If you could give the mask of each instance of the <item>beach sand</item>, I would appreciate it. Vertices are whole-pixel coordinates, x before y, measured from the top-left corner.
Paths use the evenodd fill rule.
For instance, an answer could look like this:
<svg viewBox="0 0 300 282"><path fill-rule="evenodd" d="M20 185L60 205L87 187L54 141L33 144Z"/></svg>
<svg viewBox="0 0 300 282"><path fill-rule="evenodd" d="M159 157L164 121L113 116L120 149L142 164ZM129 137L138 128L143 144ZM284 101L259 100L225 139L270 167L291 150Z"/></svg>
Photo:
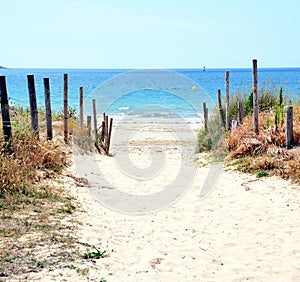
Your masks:
<svg viewBox="0 0 300 282"><path fill-rule="evenodd" d="M194 176L192 184L178 200L163 208L158 212L142 214L121 212L105 207L99 201L96 189L112 191L117 187L127 193L133 193L147 196L160 190L163 184L172 182L176 174L182 153L178 153L178 145L167 129L154 129L152 125L143 127L138 136L132 136L130 145L125 150L121 138L114 140L111 150L116 157L100 156L95 157L81 153L74 158L101 166L101 177L87 167L85 172L76 165L69 169L72 174L82 177L82 173L89 182L85 187L76 186L72 181L66 186L81 207L73 216L79 221L77 235L80 242L85 242L107 251L108 257L83 264L79 268L89 268L89 272L84 275L73 269L58 269L50 271L45 269L41 272L28 275L28 280L55 281L99 281L103 277L108 281L264 281L299 281L300 273L300 190L298 186L277 177L257 178L253 175L247 175L223 169L214 177L219 178L214 188L207 197L201 197L200 192L210 170L210 166L200 167ZM150 180L133 179L117 170L115 160L122 151L130 155L130 159L141 168L151 165L147 147L154 142L161 149L156 150L157 155L164 153L166 157L166 164L158 176ZM184 145L185 158L190 165L195 163L193 147L196 137L189 128ZM110 185L103 187L100 178L104 176ZM192 131L197 132L201 124L192 124ZM127 133L134 130L130 124L126 127ZM184 132L186 127L176 126L178 130ZM120 210L124 207L120 202ZM116 197L116 203L121 199Z"/></svg>

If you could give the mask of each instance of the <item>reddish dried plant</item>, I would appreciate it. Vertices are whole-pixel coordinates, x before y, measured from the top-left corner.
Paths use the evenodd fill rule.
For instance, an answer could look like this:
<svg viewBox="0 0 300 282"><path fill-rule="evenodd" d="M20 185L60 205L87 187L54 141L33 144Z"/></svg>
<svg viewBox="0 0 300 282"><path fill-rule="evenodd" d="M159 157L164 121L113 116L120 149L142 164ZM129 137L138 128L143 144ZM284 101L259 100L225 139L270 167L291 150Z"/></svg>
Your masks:
<svg viewBox="0 0 300 282"><path fill-rule="evenodd" d="M245 118L243 124L239 126L233 134L229 134L226 139L226 147L229 153L227 160L239 159L243 159L239 166L240 170L245 171L258 171L265 170L285 178L291 178L300 182L300 149L298 146L300 143L300 106L294 106L293 133L293 150L285 150L286 135L285 132L285 124L276 130L274 122L273 113L260 113L259 118L259 133L255 136L253 129L253 117L249 116Z"/></svg>

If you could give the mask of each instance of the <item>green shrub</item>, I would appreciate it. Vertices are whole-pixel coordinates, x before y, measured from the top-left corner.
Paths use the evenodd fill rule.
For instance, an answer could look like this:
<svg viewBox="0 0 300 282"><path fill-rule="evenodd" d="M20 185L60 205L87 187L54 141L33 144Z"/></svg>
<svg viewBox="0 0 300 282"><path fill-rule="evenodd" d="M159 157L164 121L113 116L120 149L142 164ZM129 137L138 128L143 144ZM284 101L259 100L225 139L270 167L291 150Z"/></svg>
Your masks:
<svg viewBox="0 0 300 282"><path fill-rule="evenodd" d="M256 174L256 178L266 177L269 176L269 173L265 171L260 171L260 172Z"/></svg>
<svg viewBox="0 0 300 282"><path fill-rule="evenodd" d="M225 136L225 132L224 128L220 126L219 120L217 116L213 116L208 122L208 129L202 128L204 129L201 129L198 135L198 151L200 152L204 152L213 150L216 151L220 150L219 151L224 149Z"/></svg>
<svg viewBox="0 0 300 282"><path fill-rule="evenodd" d="M245 103L245 105L244 114L247 115L252 114L253 110L253 92L252 90L248 98Z"/></svg>

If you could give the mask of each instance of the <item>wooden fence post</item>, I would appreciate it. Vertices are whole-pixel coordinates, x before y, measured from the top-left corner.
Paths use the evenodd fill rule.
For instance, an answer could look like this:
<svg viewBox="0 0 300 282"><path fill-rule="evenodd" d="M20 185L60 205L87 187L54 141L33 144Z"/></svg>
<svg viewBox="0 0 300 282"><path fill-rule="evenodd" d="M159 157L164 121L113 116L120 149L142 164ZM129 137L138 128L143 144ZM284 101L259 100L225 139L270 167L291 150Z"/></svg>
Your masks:
<svg viewBox="0 0 300 282"><path fill-rule="evenodd" d="M111 138L112 128L113 122L113 118L110 118L110 123L108 137L106 151L107 155L109 155L110 144Z"/></svg>
<svg viewBox="0 0 300 282"><path fill-rule="evenodd" d="M87 124L88 132L88 136L91 137L91 116L87 116Z"/></svg>
<svg viewBox="0 0 300 282"><path fill-rule="evenodd" d="M82 131L83 127L83 87L80 87L80 128Z"/></svg>
<svg viewBox="0 0 300 282"><path fill-rule="evenodd" d="M238 123L239 125L243 123L244 111L244 107L243 102L239 101L238 104Z"/></svg>
<svg viewBox="0 0 300 282"><path fill-rule="evenodd" d="M253 59L253 104L254 122L254 131L255 135L257 135L259 131L258 126L258 86L257 69L257 60L255 59Z"/></svg>
<svg viewBox="0 0 300 282"><path fill-rule="evenodd" d="M208 129L208 124L207 126L208 120L208 111L206 107L206 103L204 101L203 105L203 109L204 121L204 127L206 132Z"/></svg>
<svg viewBox="0 0 300 282"><path fill-rule="evenodd" d="M46 119L47 134L47 138L48 140L52 140L53 136L52 125L52 114L51 110L50 91L50 87L49 78L44 78L44 91L45 101Z"/></svg>
<svg viewBox="0 0 300 282"><path fill-rule="evenodd" d="M289 149L292 147L293 137L293 108L292 106L288 106L286 109L286 148Z"/></svg>
<svg viewBox="0 0 300 282"><path fill-rule="evenodd" d="M0 76L0 93L2 120L3 129L4 141L7 142L8 142L8 146L10 146L9 142L11 141L12 137L11 124L10 119L9 108L7 91L6 84L5 76Z"/></svg>
<svg viewBox="0 0 300 282"><path fill-rule="evenodd" d="M36 97L36 93L34 79L34 75L27 75L28 84L29 98L30 103L31 119L31 126L33 131L37 138L39 138L39 134L38 115L37 102Z"/></svg>
<svg viewBox="0 0 300 282"><path fill-rule="evenodd" d="M108 119L108 115L106 115L105 118L105 146L107 146L108 136L109 128Z"/></svg>
<svg viewBox="0 0 300 282"><path fill-rule="evenodd" d="M218 93L218 102L219 114L219 118L221 127L225 126L224 125L223 118L223 111L222 104L221 95L221 91L219 88Z"/></svg>
<svg viewBox="0 0 300 282"><path fill-rule="evenodd" d="M64 74L64 140L67 144L68 140L68 74Z"/></svg>
<svg viewBox="0 0 300 282"><path fill-rule="evenodd" d="M105 138L106 126L106 122L105 124L106 118L106 113L103 113L103 118L102 125L101 130L102 128L101 133L101 141L104 142L105 142Z"/></svg>
<svg viewBox="0 0 300 282"><path fill-rule="evenodd" d="M225 98L226 106L226 130L229 130L230 128L230 109L229 92L230 92L229 87L229 71L226 71L226 79L225 77L226 83L226 94Z"/></svg>
<svg viewBox="0 0 300 282"><path fill-rule="evenodd" d="M97 124L97 120L96 105L96 100L94 99L92 100L93 108L93 113L94 123L95 139L96 144L98 141L98 135Z"/></svg>
<svg viewBox="0 0 300 282"><path fill-rule="evenodd" d="M105 138L105 122L103 119L101 129L101 141L104 142Z"/></svg>

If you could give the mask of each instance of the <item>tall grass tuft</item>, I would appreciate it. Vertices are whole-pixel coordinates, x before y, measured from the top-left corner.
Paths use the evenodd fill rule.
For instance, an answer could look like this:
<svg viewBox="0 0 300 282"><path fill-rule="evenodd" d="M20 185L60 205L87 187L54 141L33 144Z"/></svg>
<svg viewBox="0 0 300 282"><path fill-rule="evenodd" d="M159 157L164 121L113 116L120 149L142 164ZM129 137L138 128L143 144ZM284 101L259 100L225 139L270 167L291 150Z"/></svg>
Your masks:
<svg viewBox="0 0 300 282"><path fill-rule="evenodd" d="M253 133L253 119L252 115L253 103L253 93L239 92L230 95L230 118L237 120L238 110L238 101L244 102L245 117L242 126L241 124L233 134L229 132L222 135L224 142L213 142L211 131L219 121L218 115L212 115L208 123L208 131L203 129L199 132L198 139L198 144L199 152L217 150L221 148L221 144L225 144L224 149L227 155L226 160L227 164L233 161L237 164L238 169L245 172L256 172L267 171L271 173L279 175L285 178L291 178L300 183L300 148L296 148L300 143L300 106L294 103L294 121L293 150L285 150L285 103L290 100L282 88L275 87L271 81L266 81L259 90L259 133L256 137ZM223 111L225 114L225 102L223 105ZM221 136L222 129L221 129L218 136ZM215 113L218 113L216 108ZM240 160L237 162L233 160Z"/></svg>
<svg viewBox="0 0 300 282"><path fill-rule="evenodd" d="M266 112L270 111L270 109L274 108L279 98L280 92L283 99L287 100L287 95L284 95L284 92L282 88L275 87L272 80L266 80L262 85L259 90L258 96L258 100L259 112ZM238 91L235 93L230 93L230 120L237 119L238 111L238 103L243 101L244 107L244 112L246 116L252 114L253 108L253 93L251 90L249 94L245 91ZM222 105L224 116L226 112L225 99Z"/></svg>
<svg viewBox="0 0 300 282"><path fill-rule="evenodd" d="M278 175L286 179L292 179L300 184L300 148L298 147L300 143L300 121L299 116L300 110L300 106L294 106L294 113L296 118L294 120L294 134L293 138L294 144L294 148L291 150L285 150L285 127L278 127L277 131L274 126L268 128L267 124L274 114L270 113L261 113L259 118L260 120L259 134L256 136L253 135L253 121L252 117L247 117L242 125L238 127L234 134L229 134L226 140L227 157L226 161L229 163L234 160L239 159L237 163L237 169L243 172L251 172L258 173L261 171L267 171L272 174Z"/></svg>
<svg viewBox="0 0 300 282"><path fill-rule="evenodd" d="M40 171L45 171L48 173L59 173L67 163L64 145L53 141L49 142L43 135L39 140L32 134L30 127L30 122L28 119L28 112L19 109L13 108L11 112L12 120L12 126L13 138L10 150L8 154L6 141L5 143L2 136L0 139L0 196L3 196L7 193L13 193L17 192L26 193L37 186L37 176Z"/></svg>
<svg viewBox="0 0 300 282"><path fill-rule="evenodd" d="M225 142L221 141L222 140L224 141L224 129L219 126L219 121L218 110L219 109L215 108L213 113L210 117L208 124L208 132L204 128L199 132L198 139L198 146L199 152L211 151L212 150L220 149ZM258 98L259 108L260 112L268 112L275 106L278 101L278 95L282 95L283 98L283 92L282 87L280 90L275 87L272 81L267 80L269 81L265 81L259 90L259 100ZM246 116L252 114L253 104L253 94L252 90L249 95L244 91L238 91L235 93L231 93L230 98L230 120L237 120L238 114L238 104L240 101L244 103L244 111ZM226 104L225 106L225 100L222 105L223 111L223 122L225 125Z"/></svg>

